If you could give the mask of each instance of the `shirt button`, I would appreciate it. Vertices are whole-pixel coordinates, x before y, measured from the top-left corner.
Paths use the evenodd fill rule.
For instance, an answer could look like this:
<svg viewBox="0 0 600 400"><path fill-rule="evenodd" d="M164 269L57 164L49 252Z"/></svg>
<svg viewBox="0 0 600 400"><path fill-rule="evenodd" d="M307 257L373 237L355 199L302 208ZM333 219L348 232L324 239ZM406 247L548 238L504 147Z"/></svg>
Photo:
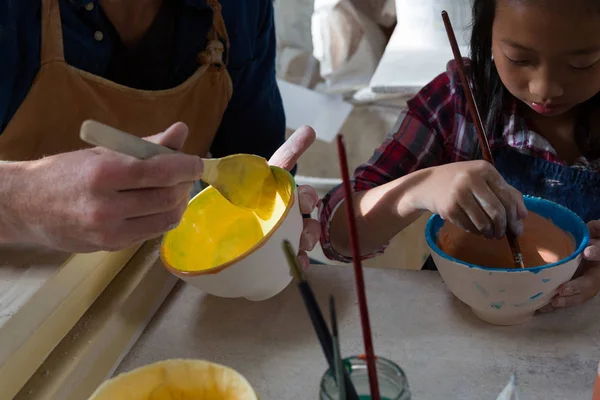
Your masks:
<svg viewBox="0 0 600 400"><path fill-rule="evenodd" d="M94 33L94 37L96 41L102 41L104 36L102 32L101 31L97 31Z"/></svg>
<svg viewBox="0 0 600 400"><path fill-rule="evenodd" d="M85 5L85 9L88 11L92 11L94 8L94 3L92 2L90 2Z"/></svg>

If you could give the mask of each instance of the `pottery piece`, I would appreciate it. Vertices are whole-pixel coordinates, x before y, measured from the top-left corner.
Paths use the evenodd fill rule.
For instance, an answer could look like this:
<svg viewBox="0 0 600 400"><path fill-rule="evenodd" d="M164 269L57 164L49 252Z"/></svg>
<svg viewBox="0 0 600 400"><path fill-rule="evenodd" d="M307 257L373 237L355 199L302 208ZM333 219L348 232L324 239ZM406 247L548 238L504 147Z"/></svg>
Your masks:
<svg viewBox="0 0 600 400"><path fill-rule="evenodd" d="M243 376L233 369L217 364L201 360L169 359L144 366L122 374L104 382L88 400L176 400L180 399L213 400L259 400L250 384Z"/></svg>
<svg viewBox="0 0 600 400"><path fill-rule="evenodd" d="M288 240L297 250L303 228L302 216L299 209L298 196L294 180L290 173L280 168L271 167L277 180L277 189L275 205L270 217L266 220L259 218L256 213L236 206L230 203L210 185L191 200L179 226L165 235L161 248L161 258L166 268L179 278L209 294L221 297L232 298L242 297L254 301L261 301L272 297L284 290L292 279L285 256L281 248L282 240Z"/></svg>
<svg viewBox="0 0 600 400"><path fill-rule="evenodd" d="M584 221L567 208L547 200L527 196L523 196L527 209L550 220L561 229L573 237L575 245L575 252L557 262L537 267L521 269L489 268L471 264L457 259L442 251L437 244L437 235L444 222L439 215L433 215L428 221L425 232L426 240L435 263L445 283L454 295L469 306L473 312L479 319L495 325L513 325L525 322L533 316L536 311L549 303L556 294L559 286L573 277L583 257L583 251L589 242L590 234Z"/></svg>

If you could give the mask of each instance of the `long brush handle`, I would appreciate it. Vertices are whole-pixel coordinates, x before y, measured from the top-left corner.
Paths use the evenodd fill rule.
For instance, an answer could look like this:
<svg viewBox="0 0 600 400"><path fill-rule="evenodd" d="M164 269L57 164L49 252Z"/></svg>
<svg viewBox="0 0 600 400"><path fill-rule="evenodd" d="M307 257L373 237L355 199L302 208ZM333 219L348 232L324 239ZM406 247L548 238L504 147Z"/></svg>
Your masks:
<svg viewBox="0 0 600 400"><path fill-rule="evenodd" d="M317 334L322 349L329 366L330 371L334 374L335 366L333 344L333 340L319 306L310 287L306 281L303 281L298 284L299 289L313 325ZM359 400L359 398L355 388L350 379L348 372L344 369L344 374L345 392L349 400Z"/></svg>
<svg viewBox="0 0 600 400"><path fill-rule="evenodd" d="M468 105L469 113L470 111L476 129L479 143L482 150L484 160L488 161L490 164L495 165L491 152L480 114L477 106L471 86L466 75L466 71L450 19L446 11L442 11L442 17L455 60L457 64L457 68ZM519 268L525 268L519 243L516 237L511 231L507 230L505 234L512 252L514 264Z"/></svg>
<svg viewBox="0 0 600 400"><path fill-rule="evenodd" d="M349 227L356 286L361 322L366 358L371 396L372 400L380 400L379 386L376 368L376 363L369 317L360 251L358 235L353 205L352 190L350 180L346 153L342 135L337 135L337 142L338 152L344 190L347 215L347 220Z"/></svg>

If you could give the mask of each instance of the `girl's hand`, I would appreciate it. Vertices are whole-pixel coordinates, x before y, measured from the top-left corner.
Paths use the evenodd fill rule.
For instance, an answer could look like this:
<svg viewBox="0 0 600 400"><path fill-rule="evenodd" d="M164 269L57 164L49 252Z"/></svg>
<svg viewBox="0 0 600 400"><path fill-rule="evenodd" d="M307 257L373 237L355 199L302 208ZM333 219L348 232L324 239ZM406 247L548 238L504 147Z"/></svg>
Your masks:
<svg viewBox="0 0 600 400"><path fill-rule="evenodd" d="M541 309L540 312L548 312L557 308L561 308L573 306L581 304L591 299L596 296L600 290L600 220L596 220L588 223L591 239L588 246L584 251L584 260L577 271L575 279L558 287L558 293L554 298L551 303Z"/></svg>
<svg viewBox="0 0 600 400"><path fill-rule="evenodd" d="M500 238L504 236L508 228L515 234L520 235L523 231L521 219L526 218L527 212L521 193L506 183L494 166L485 161L478 161L457 162L422 170L415 173L414 189L410 191L409 202L414 209L421 210L428 210L439 215L444 219L468 231L475 233L480 233L489 238Z"/></svg>

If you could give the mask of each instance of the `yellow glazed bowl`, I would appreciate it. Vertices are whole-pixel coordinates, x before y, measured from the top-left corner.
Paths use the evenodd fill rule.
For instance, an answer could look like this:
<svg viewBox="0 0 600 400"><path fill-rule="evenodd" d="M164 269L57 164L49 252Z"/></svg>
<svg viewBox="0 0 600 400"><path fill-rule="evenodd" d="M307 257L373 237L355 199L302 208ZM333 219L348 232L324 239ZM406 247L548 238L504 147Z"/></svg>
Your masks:
<svg viewBox="0 0 600 400"><path fill-rule="evenodd" d="M268 299L281 292L290 282L292 278L281 246L282 240L287 240L298 248L303 227L302 217L299 209L295 182L291 174L282 168L271 167L277 181L275 206L270 218L262 221L254 212L234 206L212 187L207 187L191 200L179 226L165 235L161 248L161 258L166 268L173 274L207 293L217 296L231 298L241 297L256 301Z"/></svg>
<svg viewBox="0 0 600 400"><path fill-rule="evenodd" d="M170 359L150 364L117 376L103 383L88 400L259 400L250 384L243 376L231 368L201 360Z"/></svg>

